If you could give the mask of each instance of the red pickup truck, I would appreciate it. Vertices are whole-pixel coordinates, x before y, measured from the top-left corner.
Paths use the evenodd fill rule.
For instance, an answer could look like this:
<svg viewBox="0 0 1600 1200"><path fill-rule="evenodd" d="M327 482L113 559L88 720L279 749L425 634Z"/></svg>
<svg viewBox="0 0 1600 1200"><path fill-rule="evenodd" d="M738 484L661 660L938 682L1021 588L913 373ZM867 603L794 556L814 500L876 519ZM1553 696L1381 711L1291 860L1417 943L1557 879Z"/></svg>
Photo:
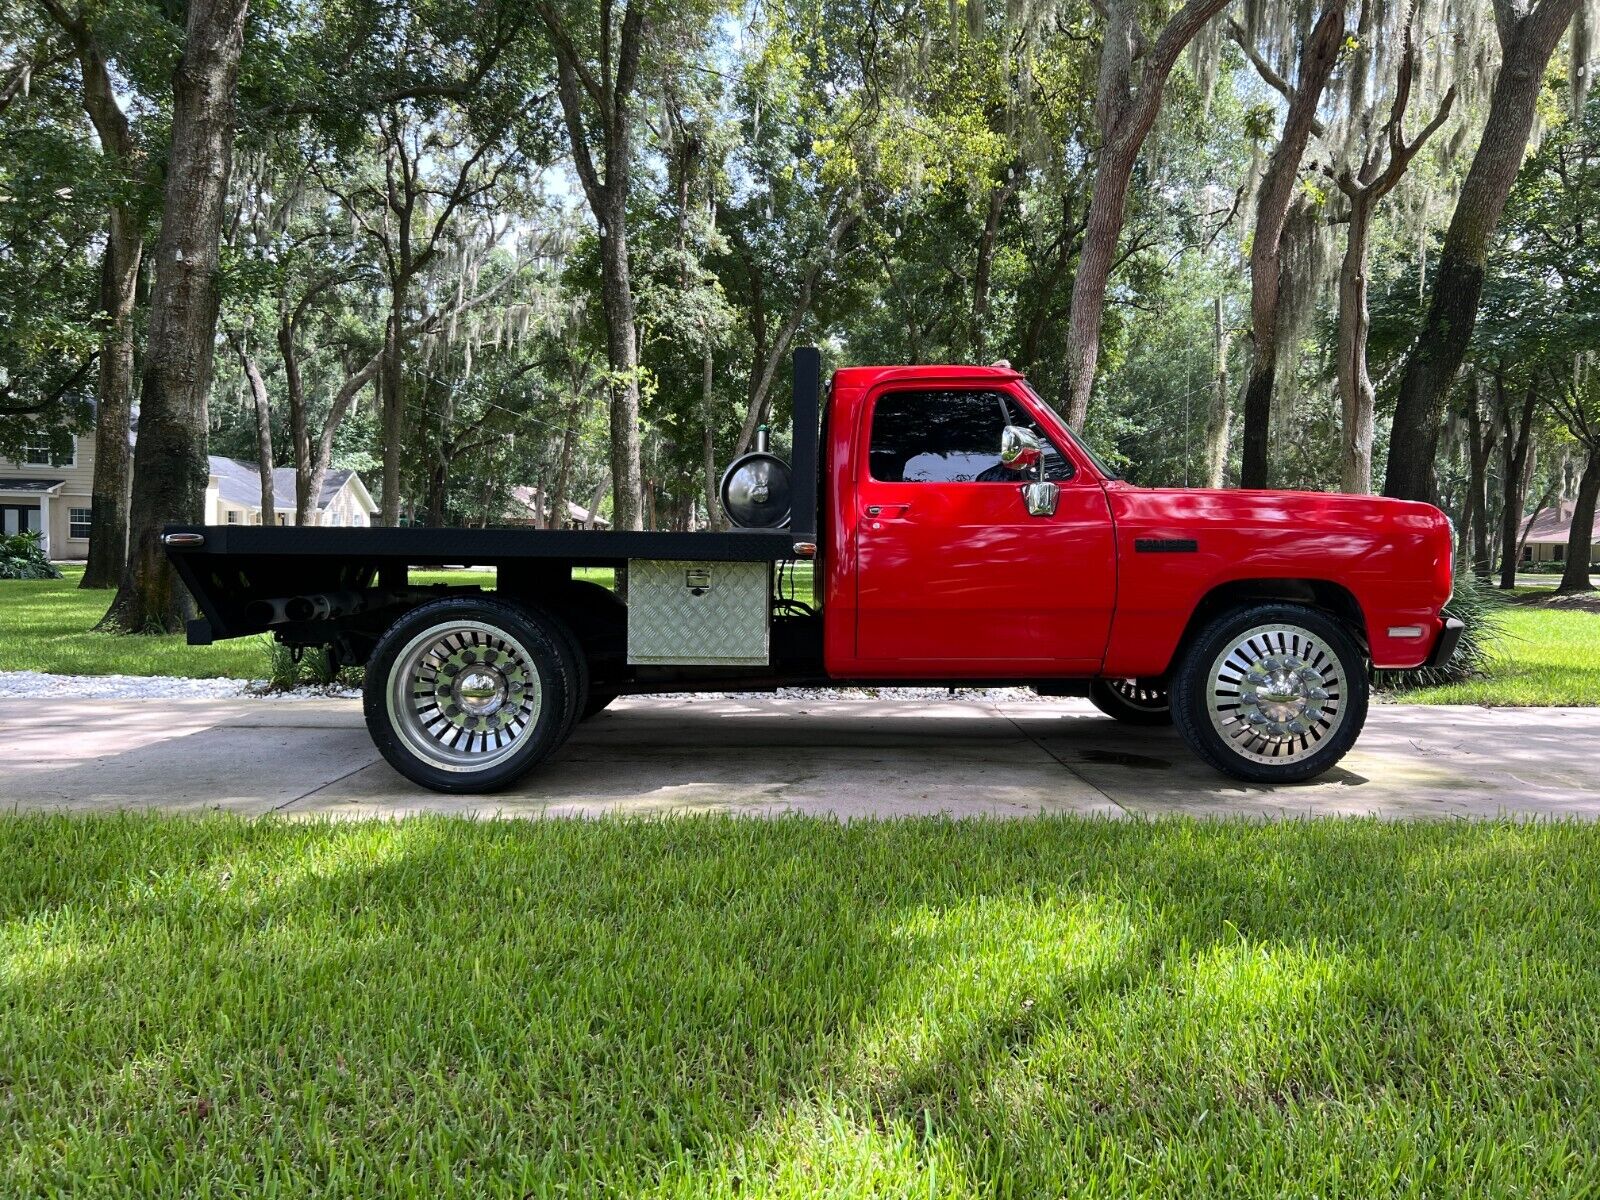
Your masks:
<svg viewBox="0 0 1600 1200"><path fill-rule="evenodd" d="M623 694L829 684L1028 685L1050 695L1085 694L1112 718L1141 725L1172 724L1201 759L1234 778L1263 783L1305 781L1334 765L1355 741L1367 712L1370 669L1443 664L1453 652L1462 626L1441 613L1451 594L1453 541L1447 517L1429 504L1333 494L1161 489L1131 486L1095 457L1019 373L1004 366L846 367L823 394L816 350L795 353L793 467L760 446L723 477L723 502L738 529L703 533L512 529L169 527L164 545L203 614L189 628L192 643L268 632L292 647L326 646L338 663L365 665L365 715L375 743L395 769L425 787L472 793L506 787L557 750L578 723ZM409 570L445 564L495 567L495 587L413 587ZM615 569L615 590L573 576L585 566ZM801 564L811 565L809 596L800 596Z"/></svg>

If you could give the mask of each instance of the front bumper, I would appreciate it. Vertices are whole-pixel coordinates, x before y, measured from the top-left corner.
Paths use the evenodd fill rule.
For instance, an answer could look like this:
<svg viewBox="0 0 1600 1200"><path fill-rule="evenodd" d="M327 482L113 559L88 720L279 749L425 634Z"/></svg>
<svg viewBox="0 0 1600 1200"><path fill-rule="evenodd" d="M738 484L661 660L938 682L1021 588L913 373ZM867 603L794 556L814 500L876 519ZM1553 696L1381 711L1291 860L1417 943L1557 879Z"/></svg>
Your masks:
<svg viewBox="0 0 1600 1200"><path fill-rule="evenodd" d="M1445 667L1453 656L1465 628L1464 623L1459 618L1445 617L1441 630L1430 654L1423 665L1427 668L1437 669Z"/></svg>

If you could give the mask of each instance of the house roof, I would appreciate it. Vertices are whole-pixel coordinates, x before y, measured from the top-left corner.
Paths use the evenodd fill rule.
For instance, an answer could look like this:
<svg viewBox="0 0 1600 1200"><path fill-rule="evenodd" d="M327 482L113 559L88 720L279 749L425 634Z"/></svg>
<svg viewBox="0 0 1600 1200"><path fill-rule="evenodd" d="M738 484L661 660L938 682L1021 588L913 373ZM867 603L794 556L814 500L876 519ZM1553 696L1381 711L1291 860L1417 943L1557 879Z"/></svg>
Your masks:
<svg viewBox="0 0 1600 1200"><path fill-rule="evenodd" d="M261 504L261 481L257 464L215 455L209 457L209 471L218 481L220 498L226 503L240 507L258 509ZM277 509L293 512L296 481L293 468L280 467L273 471L274 498ZM329 470L324 477L321 490L315 505L316 511L324 510L356 472L349 470Z"/></svg>
<svg viewBox="0 0 1600 1200"><path fill-rule="evenodd" d="M0 492L22 492L38 494L52 493L66 481L59 479L42 479L19 477L0 478Z"/></svg>
<svg viewBox="0 0 1600 1200"><path fill-rule="evenodd" d="M1530 528L1526 539L1528 543L1565 544L1569 541L1570 529L1574 513L1575 502L1571 500L1559 500L1556 505L1541 512Z"/></svg>
<svg viewBox="0 0 1600 1200"><path fill-rule="evenodd" d="M514 502L529 514L535 513L536 494L534 487L520 486L512 488L511 495ZM569 500L565 504L569 519L585 523L589 522L591 518L590 511ZM610 522L602 516L594 517L594 524L609 528Z"/></svg>

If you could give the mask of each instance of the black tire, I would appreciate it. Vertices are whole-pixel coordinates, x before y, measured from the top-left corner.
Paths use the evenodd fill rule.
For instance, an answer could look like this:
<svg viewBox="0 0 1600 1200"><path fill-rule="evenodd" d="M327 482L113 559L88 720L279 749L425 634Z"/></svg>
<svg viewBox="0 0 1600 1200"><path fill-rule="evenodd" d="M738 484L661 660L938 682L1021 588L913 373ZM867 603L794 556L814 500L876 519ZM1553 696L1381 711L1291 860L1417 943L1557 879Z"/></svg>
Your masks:
<svg viewBox="0 0 1600 1200"><path fill-rule="evenodd" d="M618 693L604 691L596 689L591 691L579 719L584 722L599 714L618 698Z"/></svg>
<svg viewBox="0 0 1600 1200"><path fill-rule="evenodd" d="M1334 766L1356 741L1366 718L1370 686L1365 659L1354 637L1340 621L1319 610L1288 603L1265 603L1227 612L1210 621L1185 645L1172 676L1172 713L1177 730L1198 757L1226 775L1251 783L1284 784L1310 780Z"/></svg>
<svg viewBox="0 0 1600 1200"><path fill-rule="evenodd" d="M1121 679L1095 679L1090 682L1089 699L1101 712L1125 724L1149 727L1171 725L1173 720L1170 705L1170 695L1166 687L1141 680Z"/></svg>
<svg viewBox="0 0 1600 1200"><path fill-rule="evenodd" d="M509 786L556 751L575 722L582 684L582 661L560 621L525 607L490 598L458 597L425 604L401 617L381 638L367 667L364 688L364 716L373 742L391 766L414 783L441 793L487 793ZM441 701L430 709L414 705L408 716L394 702L428 695L426 688L436 682L444 689L471 671L476 675L471 681L491 690L490 697L473 696L497 707L477 715L467 709L473 704L451 691L438 691ZM481 738L483 750L475 754L473 744Z"/></svg>
<svg viewBox="0 0 1600 1200"><path fill-rule="evenodd" d="M558 745L564 743L585 715L590 693L590 670L582 644L574 634L572 626L555 614L522 606L534 617L547 624L555 636L571 686L572 698L567 706L568 712Z"/></svg>

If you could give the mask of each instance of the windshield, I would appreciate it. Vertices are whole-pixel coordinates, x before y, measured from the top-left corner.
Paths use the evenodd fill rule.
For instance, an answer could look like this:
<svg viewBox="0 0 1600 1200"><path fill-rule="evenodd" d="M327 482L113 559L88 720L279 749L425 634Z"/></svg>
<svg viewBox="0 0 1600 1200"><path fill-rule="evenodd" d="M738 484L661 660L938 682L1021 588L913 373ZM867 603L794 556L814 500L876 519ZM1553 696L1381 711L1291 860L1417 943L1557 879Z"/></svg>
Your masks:
<svg viewBox="0 0 1600 1200"><path fill-rule="evenodd" d="M1071 429L1055 409L1037 393L1026 380L1021 380L1022 385L1034 401L1046 411L1051 413L1079 449L1089 458L1104 477L1109 480L1122 479L1121 473L1107 463L1080 437Z"/></svg>

